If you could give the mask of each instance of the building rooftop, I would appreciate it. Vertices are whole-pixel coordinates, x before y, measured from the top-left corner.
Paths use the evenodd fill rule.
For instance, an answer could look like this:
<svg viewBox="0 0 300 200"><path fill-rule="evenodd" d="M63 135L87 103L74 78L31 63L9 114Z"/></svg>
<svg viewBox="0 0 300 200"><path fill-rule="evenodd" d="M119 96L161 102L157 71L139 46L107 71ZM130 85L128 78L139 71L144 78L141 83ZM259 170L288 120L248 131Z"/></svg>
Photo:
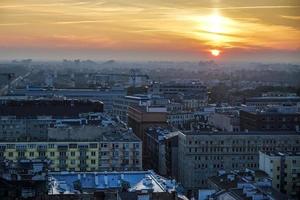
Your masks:
<svg viewBox="0 0 300 200"><path fill-rule="evenodd" d="M271 152L267 151L269 152L261 152L269 156L281 156L279 157L284 156L282 157L291 156L299 156L300 158L300 152L288 151L281 152L277 151L269 151Z"/></svg>
<svg viewBox="0 0 300 200"><path fill-rule="evenodd" d="M168 139L172 137L177 136L179 133L180 132L176 130L172 127L163 127L165 128L159 127L150 127L145 131L153 137L160 141L163 140Z"/></svg>
<svg viewBox="0 0 300 200"><path fill-rule="evenodd" d="M209 178L208 181L213 188L217 189L217 191L225 191L236 199L247 199L251 200L255 195L258 200L273 199L286 199L286 196L272 188L272 184L271 180L266 173L260 170L255 171L246 169L246 171L233 171L229 173L220 173L219 176L214 176ZM216 193L212 196L217 196L221 193Z"/></svg>
<svg viewBox="0 0 300 200"><path fill-rule="evenodd" d="M237 132L233 132L215 131L203 131L194 130L190 131L183 131L183 134L188 135L241 135L245 136L250 135L300 135L300 133L295 131L275 131L269 132L265 131L261 131Z"/></svg>
<svg viewBox="0 0 300 200"><path fill-rule="evenodd" d="M248 102L266 102L270 101L279 102L284 102L288 101L293 102L300 102L300 97L296 96L288 96L274 97L270 97L266 96L268 97L255 97L249 98L245 101Z"/></svg>
<svg viewBox="0 0 300 200"><path fill-rule="evenodd" d="M116 125L109 125L105 126L101 125L103 126L69 126L53 128L49 128L48 133L48 139L51 141L108 141L123 142L121 141L128 142L128 141L135 142L140 142L140 140L132 131L132 130L125 127L123 127Z"/></svg>
<svg viewBox="0 0 300 200"><path fill-rule="evenodd" d="M83 192L93 192L101 190L114 189L120 189L126 185L129 191L140 191L145 190L155 192L171 192L176 191L177 187L177 183L173 180L169 180L160 176L156 174L152 171L123 171L119 172L80 172L76 173L60 172L49 172L49 194L58 194L62 193L67 194L71 194L80 193L76 187L76 183L80 186Z"/></svg>
<svg viewBox="0 0 300 200"><path fill-rule="evenodd" d="M277 114L286 115L299 115L300 113L297 107L285 106L278 107L272 106L268 106L262 109L255 109L246 107L242 109L242 112L245 112L250 113L256 115L279 115Z"/></svg>
<svg viewBox="0 0 300 200"><path fill-rule="evenodd" d="M0 162L0 177L8 181L26 181L30 180L41 181L45 181L47 177L47 169L49 162L50 161L44 160L34 159L36 160L22 160L16 161L18 162L12 161L4 160Z"/></svg>

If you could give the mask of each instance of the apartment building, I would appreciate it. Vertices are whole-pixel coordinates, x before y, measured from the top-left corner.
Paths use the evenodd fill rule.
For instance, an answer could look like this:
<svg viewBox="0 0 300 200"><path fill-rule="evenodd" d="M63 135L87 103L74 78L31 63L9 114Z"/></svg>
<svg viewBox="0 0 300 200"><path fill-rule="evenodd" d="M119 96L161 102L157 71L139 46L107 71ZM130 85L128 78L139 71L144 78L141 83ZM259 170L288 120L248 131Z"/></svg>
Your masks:
<svg viewBox="0 0 300 200"><path fill-rule="evenodd" d="M50 160L50 170L55 171L101 171L124 170L142 170L142 142L130 130L118 129L113 129L106 127L85 126L83 127L68 127L54 128L49 131L48 138L42 141L28 141L24 140L16 142L4 141L0 141L0 159L4 159L16 161L22 159L43 159Z"/></svg>
<svg viewBox="0 0 300 200"><path fill-rule="evenodd" d="M271 152L259 152L259 168L267 173L272 179L272 186L279 191L286 194L290 196L291 199L297 199L300 195L300 153L294 152L280 151L273 151Z"/></svg>
<svg viewBox="0 0 300 200"><path fill-rule="evenodd" d="M253 169L259 169L259 151L271 151L275 150L298 151L300 150L300 134L295 132L216 132L194 131L190 131L186 132L180 132L178 136L178 172L179 180L187 190L195 190L199 188L207 186L207 177L216 175L219 170L224 170L228 171L233 170L241 170L246 168Z"/></svg>

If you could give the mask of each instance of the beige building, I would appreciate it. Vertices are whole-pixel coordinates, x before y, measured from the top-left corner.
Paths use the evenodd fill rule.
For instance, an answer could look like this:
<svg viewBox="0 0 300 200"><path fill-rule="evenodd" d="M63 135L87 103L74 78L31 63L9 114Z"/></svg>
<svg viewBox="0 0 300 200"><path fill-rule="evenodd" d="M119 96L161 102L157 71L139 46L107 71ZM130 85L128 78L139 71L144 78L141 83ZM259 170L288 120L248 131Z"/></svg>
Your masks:
<svg viewBox="0 0 300 200"><path fill-rule="evenodd" d="M259 169L259 151L289 150L290 151L300 151L300 137L299 133L293 132L271 132L273 133L265 132L213 132L193 131L183 132L185 133L180 132L178 136L178 174L179 180L187 190L196 190L200 188L207 187L207 179L208 177L217 175L219 170L232 171L230 170L255 169Z"/></svg>
<svg viewBox="0 0 300 200"><path fill-rule="evenodd" d="M274 152L259 152L259 169L265 171L272 179L272 186L277 190L283 193L287 194L293 199L297 199L300 195L300 153L291 152L283 151L276 151Z"/></svg>

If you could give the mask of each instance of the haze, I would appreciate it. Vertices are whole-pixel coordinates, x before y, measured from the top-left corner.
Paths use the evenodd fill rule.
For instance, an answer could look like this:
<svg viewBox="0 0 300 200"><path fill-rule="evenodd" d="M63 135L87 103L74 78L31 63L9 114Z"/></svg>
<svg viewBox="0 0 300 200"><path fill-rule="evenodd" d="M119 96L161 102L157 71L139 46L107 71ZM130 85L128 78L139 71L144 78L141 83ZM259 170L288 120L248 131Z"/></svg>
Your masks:
<svg viewBox="0 0 300 200"><path fill-rule="evenodd" d="M155 0L143 1L133 0L127 1L115 0L99 1L93 0L89 1L69 0L24 0L20 1L12 0L0 0L0 59L12 59L16 58L53 59L72 58L137 60L196 60L205 59L261 61L281 61L296 62L300 61L300 2L296 0L281 0L273 1L269 0L239 1L235 0L189 1L163 1ZM217 50L221 53L214 57L211 53L212 50Z"/></svg>

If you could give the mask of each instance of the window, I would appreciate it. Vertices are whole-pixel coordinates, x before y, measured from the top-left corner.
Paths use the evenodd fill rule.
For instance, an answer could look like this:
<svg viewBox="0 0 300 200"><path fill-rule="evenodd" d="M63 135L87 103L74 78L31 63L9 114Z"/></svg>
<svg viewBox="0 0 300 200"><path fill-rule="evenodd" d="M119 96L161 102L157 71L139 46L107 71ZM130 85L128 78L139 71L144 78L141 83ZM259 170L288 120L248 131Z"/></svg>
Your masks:
<svg viewBox="0 0 300 200"><path fill-rule="evenodd" d="M66 162L66 160L62 159L60 159L59 162L60 165L64 165Z"/></svg>
<svg viewBox="0 0 300 200"><path fill-rule="evenodd" d="M13 157L13 152L9 152L8 155L8 157Z"/></svg>
<svg viewBox="0 0 300 200"><path fill-rule="evenodd" d="M20 151L19 153L18 151L18 156L21 157L25 157L25 152L24 151Z"/></svg>
<svg viewBox="0 0 300 200"><path fill-rule="evenodd" d="M62 156L66 156L66 152L59 152L59 155Z"/></svg>
<svg viewBox="0 0 300 200"><path fill-rule="evenodd" d="M73 151L70 152L72 157L76 156L75 155L75 152Z"/></svg>
<svg viewBox="0 0 300 200"><path fill-rule="evenodd" d="M55 156L55 152L50 152L50 157L54 157Z"/></svg>
<svg viewBox="0 0 300 200"><path fill-rule="evenodd" d="M107 148L105 147L107 147L107 143L101 143L101 147Z"/></svg>
<svg viewBox="0 0 300 200"><path fill-rule="evenodd" d="M92 151L91 154L91 156L96 156L96 152Z"/></svg>
<svg viewBox="0 0 300 200"><path fill-rule="evenodd" d="M39 157L45 157L45 152L39 152Z"/></svg>
<svg viewBox="0 0 300 200"><path fill-rule="evenodd" d="M69 148L72 149L77 148L77 144L69 144Z"/></svg>
<svg viewBox="0 0 300 200"><path fill-rule="evenodd" d="M118 151L114 151L113 154L113 156L119 156L119 152Z"/></svg>
<svg viewBox="0 0 300 200"><path fill-rule="evenodd" d="M91 143L90 146L90 148L97 148L97 143Z"/></svg>
<svg viewBox="0 0 300 200"><path fill-rule="evenodd" d="M96 160L92 159L91 162L91 164L96 164Z"/></svg>
<svg viewBox="0 0 300 200"><path fill-rule="evenodd" d="M34 157L34 152L29 152L29 157Z"/></svg>

